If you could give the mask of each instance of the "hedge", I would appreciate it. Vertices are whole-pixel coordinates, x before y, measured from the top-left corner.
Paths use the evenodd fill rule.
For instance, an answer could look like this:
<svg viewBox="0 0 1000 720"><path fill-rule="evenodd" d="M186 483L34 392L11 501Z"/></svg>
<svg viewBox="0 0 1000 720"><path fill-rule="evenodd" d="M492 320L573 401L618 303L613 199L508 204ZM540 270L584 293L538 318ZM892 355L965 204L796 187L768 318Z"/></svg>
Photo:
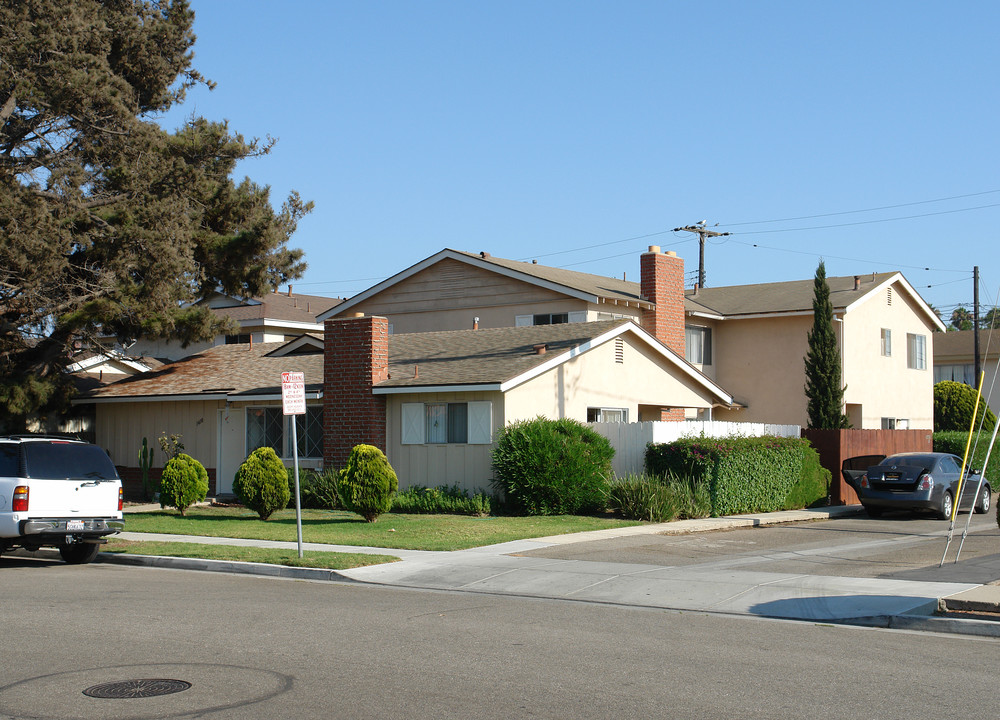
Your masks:
<svg viewBox="0 0 1000 720"><path fill-rule="evenodd" d="M713 516L782 510L794 505L814 505L826 496L829 472L824 475L807 440L766 436L753 438L690 438L662 444L648 444L646 454L646 472L662 476L671 474L709 484Z"/></svg>
<svg viewBox="0 0 1000 720"><path fill-rule="evenodd" d="M964 455L969 432L949 431L933 433L933 451L952 453L961 459ZM991 433L980 433L978 444L974 436L970 451L971 460L967 464L975 469L982 470L985 463ZM1000 452L1000 440L994 446L985 476L992 489L996 490L1000 489L1000 470L998 452Z"/></svg>

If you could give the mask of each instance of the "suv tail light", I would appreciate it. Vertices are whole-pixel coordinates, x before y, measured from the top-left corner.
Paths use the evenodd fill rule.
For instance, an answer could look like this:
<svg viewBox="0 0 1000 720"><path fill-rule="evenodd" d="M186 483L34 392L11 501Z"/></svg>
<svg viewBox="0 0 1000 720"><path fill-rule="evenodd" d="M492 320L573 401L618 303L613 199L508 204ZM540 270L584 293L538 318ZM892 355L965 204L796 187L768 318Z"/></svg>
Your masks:
<svg viewBox="0 0 1000 720"><path fill-rule="evenodd" d="M117 511L123 511L123 488L119 487Z"/></svg>
<svg viewBox="0 0 1000 720"><path fill-rule="evenodd" d="M12 512L24 512L28 511L29 501L29 487L23 485L14 487L12 506Z"/></svg>

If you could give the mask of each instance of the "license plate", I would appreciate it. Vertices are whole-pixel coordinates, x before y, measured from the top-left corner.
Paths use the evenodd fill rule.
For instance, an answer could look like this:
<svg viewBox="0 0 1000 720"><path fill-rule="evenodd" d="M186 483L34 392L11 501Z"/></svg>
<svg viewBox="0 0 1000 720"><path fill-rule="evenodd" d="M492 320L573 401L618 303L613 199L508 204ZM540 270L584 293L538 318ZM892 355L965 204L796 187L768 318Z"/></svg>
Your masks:
<svg viewBox="0 0 1000 720"><path fill-rule="evenodd" d="M898 473L886 473L884 478L888 481L898 481L901 479L901 475Z"/></svg>
<svg viewBox="0 0 1000 720"><path fill-rule="evenodd" d="M81 531L85 529L85 524L83 520L68 520L66 523L66 527L67 531Z"/></svg>

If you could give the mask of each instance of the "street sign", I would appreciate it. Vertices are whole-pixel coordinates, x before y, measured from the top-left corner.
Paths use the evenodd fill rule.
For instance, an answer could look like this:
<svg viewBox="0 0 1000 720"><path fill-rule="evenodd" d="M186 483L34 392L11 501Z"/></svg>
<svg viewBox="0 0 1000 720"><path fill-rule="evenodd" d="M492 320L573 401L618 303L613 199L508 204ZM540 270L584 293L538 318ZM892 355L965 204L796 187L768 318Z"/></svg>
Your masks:
<svg viewBox="0 0 1000 720"><path fill-rule="evenodd" d="M306 410L304 372L281 372L282 398L283 415L296 415L305 414Z"/></svg>
<svg viewBox="0 0 1000 720"><path fill-rule="evenodd" d="M305 415L306 410L304 372L282 372L281 376L283 416ZM303 558L303 543L301 519L301 504L298 459L297 420L293 419L291 423L295 493L298 557Z"/></svg>

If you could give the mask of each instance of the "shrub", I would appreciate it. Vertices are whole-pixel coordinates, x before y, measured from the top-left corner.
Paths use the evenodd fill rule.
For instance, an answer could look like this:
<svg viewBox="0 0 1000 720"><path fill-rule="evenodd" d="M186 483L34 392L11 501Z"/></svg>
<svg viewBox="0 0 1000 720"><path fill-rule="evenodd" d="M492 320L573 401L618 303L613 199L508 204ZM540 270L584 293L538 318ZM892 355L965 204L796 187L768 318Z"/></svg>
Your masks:
<svg viewBox="0 0 1000 720"><path fill-rule="evenodd" d="M671 443L649 444L646 453L646 469L648 473L665 476L669 473L691 478L710 487L712 515L726 515L750 512L767 512L782 509L795 483L801 478L804 449L809 443L803 439L765 436L754 438L686 438Z"/></svg>
<svg viewBox="0 0 1000 720"><path fill-rule="evenodd" d="M977 393L975 389L963 383L951 381L943 381L934 385L934 431L958 431L967 433L972 425L973 412L976 407L976 399ZM979 431L981 423L983 431L992 431L997 419L981 397L976 417L975 429Z"/></svg>
<svg viewBox="0 0 1000 720"><path fill-rule="evenodd" d="M507 503L516 511L532 515L573 514L595 512L604 508L614 450L608 440L580 422L568 419L552 420L539 418L512 423L502 430L492 456L494 474L493 487L505 495Z"/></svg>
<svg viewBox="0 0 1000 720"><path fill-rule="evenodd" d="M964 431L938 432L933 433L932 447L934 451L951 453L963 459L968 438L968 428ZM974 469L983 470L989 445L990 434L982 433L978 440L974 437L969 450L970 454L967 464ZM1000 489L1000 467L997 463L997 455L1000 450L1000 440L994 447L990 459L990 465L986 469L985 478L990 484L994 491Z"/></svg>
<svg viewBox="0 0 1000 720"><path fill-rule="evenodd" d="M657 478L643 474L639 475L630 474L622 478L617 478L610 483L607 505L609 509L619 512L625 519L641 520L653 522L667 522L676 518L677 514L672 497L666 485Z"/></svg>
<svg viewBox="0 0 1000 720"><path fill-rule="evenodd" d="M393 495L398 488L398 479L387 458L381 450L371 445L359 444L352 449L348 459L347 467L339 473L337 490L345 508L362 516L368 522L375 522L380 514L386 512L391 508Z"/></svg>
<svg viewBox="0 0 1000 720"><path fill-rule="evenodd" d="M241 503L258 514L261 520L267 520L275 511L283 509L287 506L291 495L288 480L288 473L284 465L273 449L265 446L254 450L241 465L234 478L233 489Z"/></svg>
<svg viewBox="0 0 1000 720"><path fill-rule="evenodd" d="M328 471L321 473L311 469L300 470L299 478L301 507L305 508L333 510L341 509L342 505L337 494L337 471ZM289 469L288 481L290 489L294 487L294 469Z"/></svg>
<svg viewBox="0 0 1000 720"><path fill-rule="evenodd" d="M451 486L442 485L434 488L419 486L413 486L396 494L393 499L391 511L399 513L426 514L457 514L477 516L488 516L491 511L491 500L484 492L478 492L470 497L469 493L457 485Z"/></svg>
<svg viewBox="0 0 1000 720"><path fill-rule="evenodd" d="M784 501L783 509L799 509L828 504L832 476L829 470L821 466L818 452L810 446L803 446L802 468L798 479Z"/></svg>
<svg viewBox="0 0 1000 720"><path fill-rule="evenodd" d="M198 461L183 453L178 453L168 461L162 472L160 483L160 501L161 507L171 506L176 508L183 517L187 508L194 504L205 500L209 488L208 475L203 465Z"/></svg>

